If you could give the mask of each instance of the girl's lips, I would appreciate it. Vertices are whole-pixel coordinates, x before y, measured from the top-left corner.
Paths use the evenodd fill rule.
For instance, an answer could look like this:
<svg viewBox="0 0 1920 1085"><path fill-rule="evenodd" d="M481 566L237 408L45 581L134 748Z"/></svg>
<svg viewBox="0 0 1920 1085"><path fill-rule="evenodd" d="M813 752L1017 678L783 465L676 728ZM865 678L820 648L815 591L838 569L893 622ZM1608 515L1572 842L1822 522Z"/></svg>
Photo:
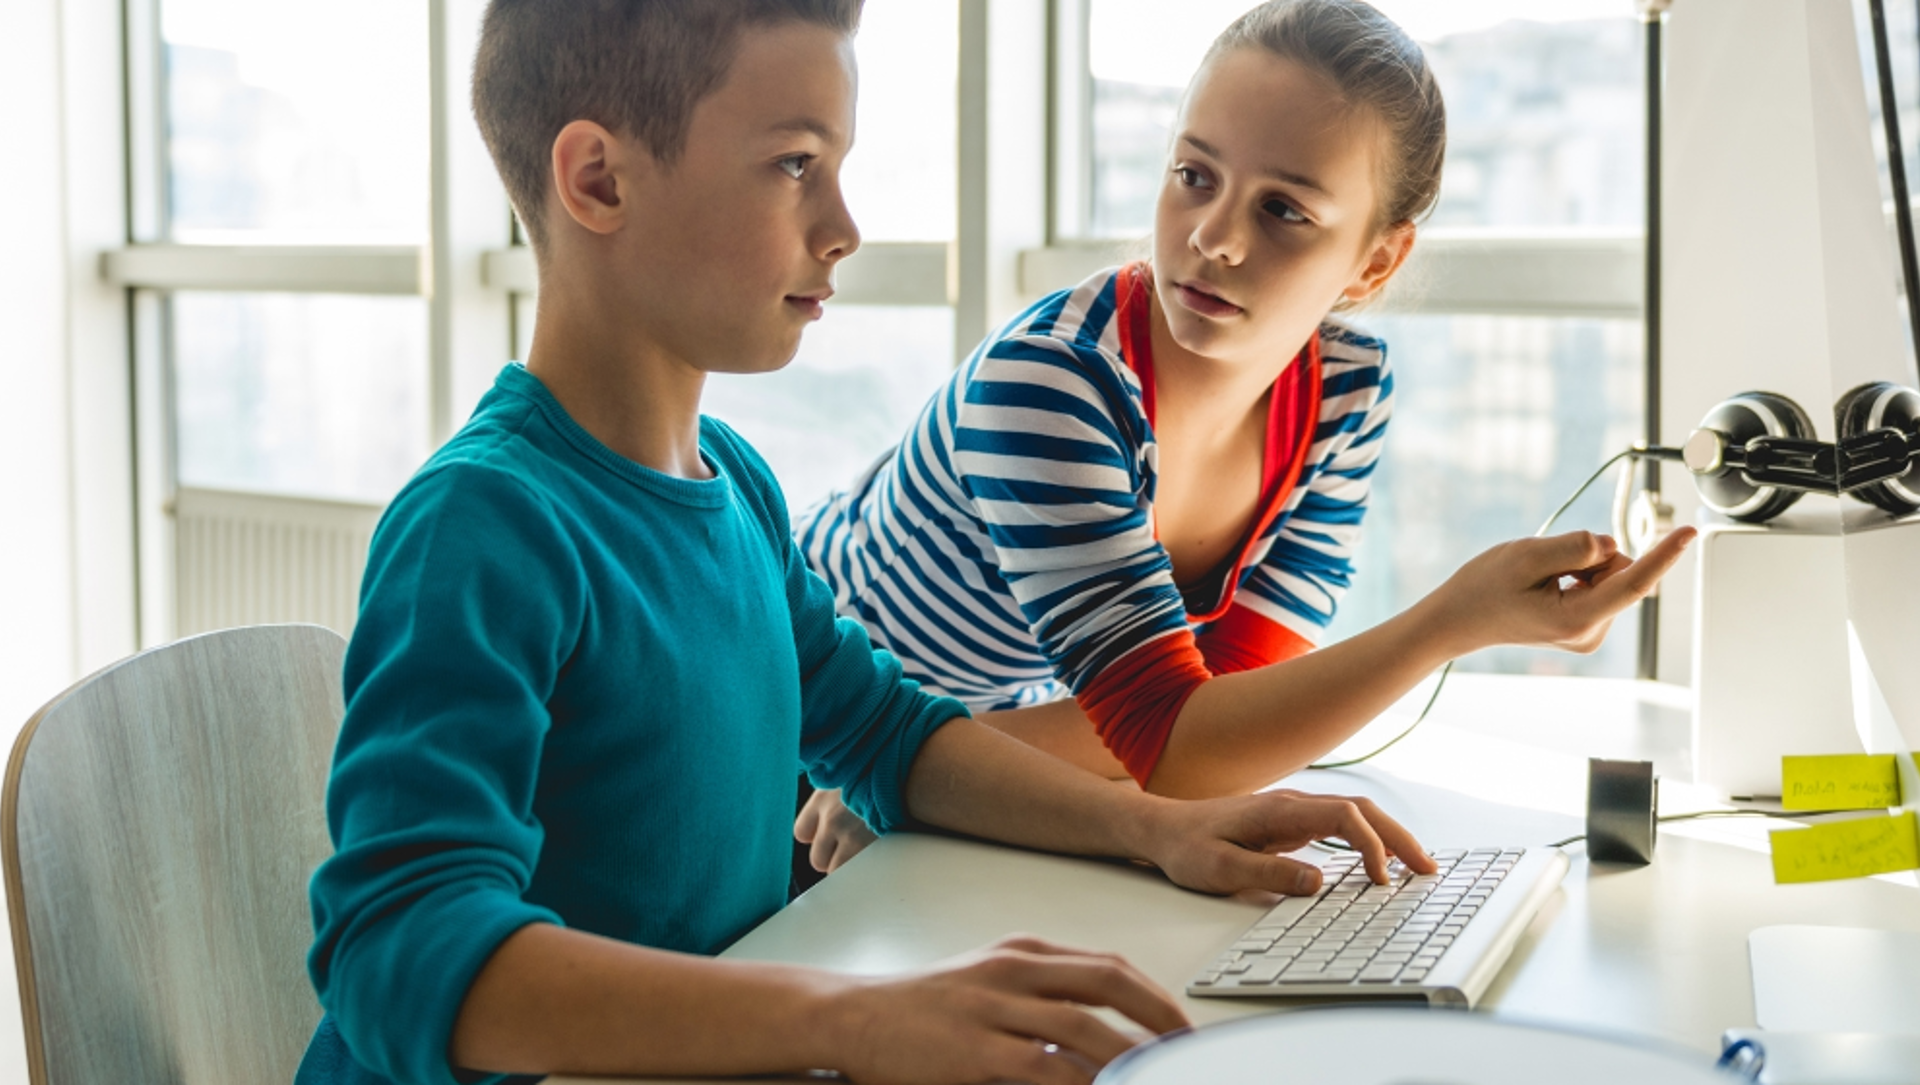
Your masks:
<svg viewBox="0 0 1920 1085"><path fill-rule="evenodd" d="M795 296L789 296L784 299L788 304L798 309L808 319L814 321L820 320L824 314L824 298Z"/></svg>
<svg viewBox="0 0 1920 1085"><path fill-rule="evenodd" d="M1242 314L1243 309L1214 295L1184 284L1176 284L1176 294L1184 306L1203 316L1221 318Z"/></svg>

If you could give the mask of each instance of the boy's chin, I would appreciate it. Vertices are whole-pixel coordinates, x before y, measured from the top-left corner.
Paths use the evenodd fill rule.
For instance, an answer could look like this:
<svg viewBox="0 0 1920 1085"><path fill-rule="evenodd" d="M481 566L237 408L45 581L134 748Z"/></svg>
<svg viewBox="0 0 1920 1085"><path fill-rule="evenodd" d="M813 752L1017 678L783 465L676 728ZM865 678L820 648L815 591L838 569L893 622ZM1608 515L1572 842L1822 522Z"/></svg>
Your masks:
<svg viewBox="0 0 1920 1085"><path fill-rule="evenodd" d="M787 341L775 344L742 345L728 351L720 352L713 364L705 367L710 374L747 375L774 373L785 368L797 357L800 338L797 333Z"/></svg>

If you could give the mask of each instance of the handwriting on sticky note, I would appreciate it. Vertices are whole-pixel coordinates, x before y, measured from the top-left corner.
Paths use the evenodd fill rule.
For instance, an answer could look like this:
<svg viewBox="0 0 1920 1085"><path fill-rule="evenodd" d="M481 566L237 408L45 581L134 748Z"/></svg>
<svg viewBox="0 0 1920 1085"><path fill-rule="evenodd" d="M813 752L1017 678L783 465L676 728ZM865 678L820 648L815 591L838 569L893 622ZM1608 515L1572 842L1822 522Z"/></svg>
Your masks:
<svg viewBox="0 0 1920 1085"><path fill-rule="evenodd" d="M1774 831L1770 836L1775 880L1779 885L1847 879L1920 868L1920 832L1913 810L1893 815L1861 818L1803 828Z"/></svg>
<svg viewBox="0 0 1920 1085"><path fill-rule="evenodd" d="M1787 756L1783 758L1782 804L1789 810L1840 810L1885 808L1901 805L1901 790L1895 756L1859 754L1828 756Z"/></svg>

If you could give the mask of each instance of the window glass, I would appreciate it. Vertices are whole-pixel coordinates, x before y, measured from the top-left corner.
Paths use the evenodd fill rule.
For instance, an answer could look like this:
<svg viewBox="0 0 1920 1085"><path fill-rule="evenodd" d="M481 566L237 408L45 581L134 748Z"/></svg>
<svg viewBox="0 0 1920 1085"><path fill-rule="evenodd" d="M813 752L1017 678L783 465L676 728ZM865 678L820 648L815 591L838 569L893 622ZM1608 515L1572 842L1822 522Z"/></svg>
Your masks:
<svg viewBox="0 0 1920 1085"><path fill-rule="evenodd" d="M1499 542L1531 534L1600 464L1641 437L1643 337L1639 321L1430 315L1364 315L1354 322L1387 341L1396 387L1395 407L1358 557L1356 581L1337 615L1328 639L1340 639L1379 623L1435 588L1467 559ZM1618 621L1600 652L1590 656L1517 648L1492 649L1461 661L1466 670L1631 677L1635 667L1635 622ZM1608 531L1618 467L1562 516L1555 529Z"/></svg>
<svg viewBox="0 0 1920 1085"><path fill-rule="evenodd" d="M952 374L953 315L950 307L830 306L824 319L808 331L795 361L775 374L711 377L706 388L703 411L732 425L768 460L781 484L790 507L798 511L850 482L879 455L896 445L938 387Z"/></svg>
<svg viewBox="0 0 1920 1085"><path fill-rule="evenodd" d="M1442 199L1432 226L1564 227L1569 226L1638 227L1643 216L1643 34L1627 0L1383 0L1377 5L1423 44L1446 96L1449 118L1449 148ZM1179 20L1169 20L1157 0L1092 0L1089 42L1093 82L1091 232L1098 237L1132 237L1147 234L1165 167L1165 153L1180 94L1215 36L1252 5L1245 0L1189 0Z"/></svg>
<svg viewBox="0 0 1920 1085"><path fill-rule="evenodd" d="M946 241L956 236L958 0L897 0L866 5L856 43L860 80L857 114L857 143L845 166L842 183L849 208L867 241Z"/></svg>
<svg viewBox="0 0 1920 1085"><path fill-rule="evenodd" d="M428 453L426 374L427 311L424 299L314 295L181 293L171 297L170 314L179 485L384 503L392 497Z"/></svg>
<svg viewBox="0 0 1920 1085"><path fill-rule="evenodd" d="M166 193L172 240L189 242L218 240L415 243L427 238L429 212L429 63L426 4L379 0L346 0L318 5L232 0L159 0L164 53Z"/></svg>

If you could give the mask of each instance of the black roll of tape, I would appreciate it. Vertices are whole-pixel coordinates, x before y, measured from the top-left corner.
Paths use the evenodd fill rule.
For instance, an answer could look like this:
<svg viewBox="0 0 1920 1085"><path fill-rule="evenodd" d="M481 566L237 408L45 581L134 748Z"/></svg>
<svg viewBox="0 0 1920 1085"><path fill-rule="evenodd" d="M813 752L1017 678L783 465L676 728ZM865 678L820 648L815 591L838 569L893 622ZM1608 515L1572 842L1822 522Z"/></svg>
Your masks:
<svg viewBox="0 0 1920 1085"><path fill-rule="evenodd" d="M1652 861L1656 842L1658 782L1651 762L1596 760L1589 760L1589 788L1587 818L1587 851L1590 860L1645 865Z"/></svg>

